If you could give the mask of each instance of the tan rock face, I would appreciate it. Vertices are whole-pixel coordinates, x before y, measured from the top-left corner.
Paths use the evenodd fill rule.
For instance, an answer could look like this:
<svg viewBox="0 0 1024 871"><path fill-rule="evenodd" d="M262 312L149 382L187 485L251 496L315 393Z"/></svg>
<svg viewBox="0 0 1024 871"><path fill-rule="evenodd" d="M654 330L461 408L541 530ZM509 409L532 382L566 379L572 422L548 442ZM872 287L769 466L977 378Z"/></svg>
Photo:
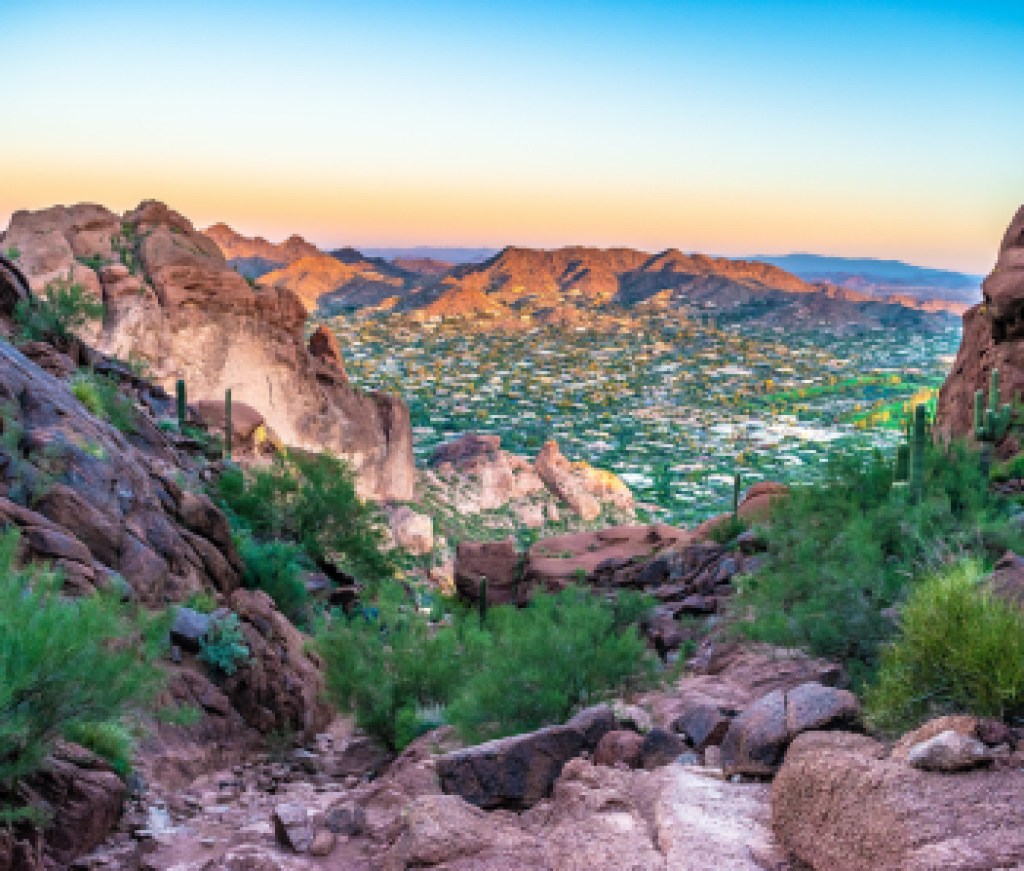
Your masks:
<svg viewBox="0 0 1024 871"><path fill-rule="evenodd" d="M993 369L999 369L1001 402L1009 402L1024 389L1024 207L1020 207L1002 240L996 265L982 285L984 302L969 309L963 316L963 335L956 361L940 392L937 413L937 425L940 433L945 436L973 438L973 397L977 389L988 390L990 374Z"/></svg>
<svg viewBox="0 0 1024 871"><path fill-rule="evenodd" d="M361 495L372 498L407 500L413 497L414 470L408 409L400 399L383 394L361 392L349 387L342 367L308 354L302 334L306 311L291 291L272 287L256 292L228 265L215 241L195 231L188 219L152 200L120 217L99 206L85 205L14 214L4 242L23 251L20 263L35 290L54 278L70 275L104 300L107 311L101 330L85 337L106 353L147 361L153 377L170 390L178 377L186 380L190 399L220 401L229 387L235 400L256 409L285 444L315 451L327 450L348 458L357 472ZM76 260L81 256L102 261L98 272Z"/></svg>

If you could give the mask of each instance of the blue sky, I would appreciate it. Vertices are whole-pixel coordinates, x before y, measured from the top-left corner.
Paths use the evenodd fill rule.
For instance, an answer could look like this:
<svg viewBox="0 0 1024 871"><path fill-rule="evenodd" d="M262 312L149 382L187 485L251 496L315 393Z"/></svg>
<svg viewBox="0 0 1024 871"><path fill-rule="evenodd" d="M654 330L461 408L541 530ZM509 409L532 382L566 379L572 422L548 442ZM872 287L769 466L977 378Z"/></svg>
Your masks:
<svg viewBox="0 0 1024 871"><path fill-rule="evenodd" d="M171 4L0 0L0 68L7 122L0 140L0 226L14 209L90 199L122 210L149 196L164 199L202 225L219 220L272 237L294 232L331 244L617 244L737 253L798 251L891 257L975 271L988 270L1001 232L1024 196L1024 7L1011 3L495 2L175 2Z"/></svg>

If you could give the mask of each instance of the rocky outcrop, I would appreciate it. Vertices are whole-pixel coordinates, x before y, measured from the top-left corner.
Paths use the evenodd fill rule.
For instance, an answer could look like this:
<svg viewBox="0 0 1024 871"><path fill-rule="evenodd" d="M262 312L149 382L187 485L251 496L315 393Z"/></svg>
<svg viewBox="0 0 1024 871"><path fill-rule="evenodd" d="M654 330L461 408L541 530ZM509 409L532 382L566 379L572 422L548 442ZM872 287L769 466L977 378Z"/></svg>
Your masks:
<svg viewBox="0 0 1024 871"><path fill-rule="evenodd" d="M782 845L816 871L928 871L939 868L949 871L1020 867L1024 860L1024 772L1014 765L949 774L918 770L905 760L888 757L884 745L870 738L844 732L806 732L793 742L772 786L772 825Z"/></svg>
<svg viewBox="0 0 1024 871"><path fill-rule="evenodd" d="M1024 390L1024 207L1020 208L1011 222L1001 243L996 265L982 284L983 302L969 309L963 316L963 334L959 351L950 373L939 394L936 423L938 431L945 437L973 437L973 407L975 390L988 390L990 375L994 368L1000 371L1000 402L1009 402Z"/></svg>
<svg viewBox="0 0 1024 871"><path fill-rule="evenodd" d="M19 800L45 813L48 819L42 830L42 837L25 829L19 837L18 827L8 832L0 827L0 868L4 871L41 871L45 868L67 867L73 859L99 845L119 819L127 791L124 783L98 756L76 745L64 743L59 746L39 771L22 781L19 788Z"/></svg>
<svg viewBox="0 0 1024 871"><path fill-rule="evenodd" d="M566 510L586 522L595 521L604 510L622 519L632 518L634 511L634 500L629 488L613 473L598 469L584 462L571 462L562 455L555 441L547 442L533 462L502 449L499 436L470 433L438 447L430 457L427 478L432 490L461 514L473 514L509 506L526 526L543 526L547 520L555 520Z"/></svg>
<svg viewBox="0 0 1024 871"><path fill-rule="evenodd" d="M20 528L26 558L51 561L64 572L68 587L77 593L108 585L117 575L124 579L139 600L154 607L185 599L191 593L214 589L228 595L239 585L241 566L225 519L205 495L184 489L178 482L179 456L160 431L141 414L131 440L109 424L92 416L75 397L67 384L39 368L10 345L0 342L0 400L4 433L18 433L17 449L0 448L0 522Z"/></svg>
<svg viewBox="0 0 1024 871"><path fill-rule="evenodd" d="M433 524L432 519L427 515L416 512L406 506L399 506L388 511L389 528L393 542L398 547L413 555L424 555L430 553L434 547Z"/></svg>
<svg viewBox="0 0 1024 871"><path fill-rule="evenodd" d="M409 411L400 399L385 394L360 392L348 385L344 370L308 353L302 335L306 311L290 291L271 287L256 291L228 265L215 242L194 230L188 219L159 203L148 201L121 217L99 206L87 205L14 213L4 242L22 250L19 264L37 290L56 277L70 276L103 300L107 312L101 326L85 337L106 353L147 362L153 378L170 390L177 378L185 379L191 399L222 402L225 389L232 388L234 399L258 411L284 443L309 450L331 451L348 458L357 472L360 492L367 497L402 500L411 499L414 476Z"/></svg>
<svg viewBox="0 0 1024 871"><path fill-rule="evenodd" d="M582 461L573 463L563 456L554 440L548 440L535 460L535 468L540 478L551 491L585 521L594 520L600 515L603 503L607 503L621 511L631 513L633 509L633 497L627 486L613 473L597 469Z"/></svg>

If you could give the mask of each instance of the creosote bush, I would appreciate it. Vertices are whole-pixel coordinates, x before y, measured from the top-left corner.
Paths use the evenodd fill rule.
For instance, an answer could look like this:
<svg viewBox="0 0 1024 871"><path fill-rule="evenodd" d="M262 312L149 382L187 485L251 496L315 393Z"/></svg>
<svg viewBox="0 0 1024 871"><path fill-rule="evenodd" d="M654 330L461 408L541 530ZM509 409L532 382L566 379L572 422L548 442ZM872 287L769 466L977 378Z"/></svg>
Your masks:
<svg viewBox="0 0 1024 871"><path fill-rule="evenodd" d="M82 286L67 279L57 279L47 284L43 294L17 302L14 318L22 339L33 341L52 339L66 340L89 323L102 317L104 312L104 306Z"/></svg>
<svg viewBox="0 0 1024 871"><path fill-rule="evenodd" d="M867 708L872 724L885 731L896 732L917 726L926 719L946 713L963 713L1013 719L1024 714L1024 617L1018 609L990 592L980 584L985 572L977 560L963 560L935 573L916 587L902 609L899 634L882 652L878 678L865 695Z"/></svg>
<svg viewBox="0 0 1024 871"><path fill-rule="evenodd" d="M129 749L123 728L127 718L145 709L162 686L163 674L155 661L166 639L167 621L144 617L114 597L100 594L72 599L60 595L61 577L40 567L18 568L13 564L19 541L16 531L0 534L0 805L11 795L15 781L36 771L59 738L78 740L110 759L122 772L127 764Z"/></svg>
<svg viewBox="0 0 1024 871"><path fill-rule="evenodd" d="M649 685L654 679L657 665L639 635L636 623L650 607L650 601L628 592L612 603L575 586L555 594L537 593L528 607L500 606L489 608L483 626L476 613L457 609L446 621L434 626L418 611L399 585L385 584L373 610L361 609L348 618L337 613L318 632L317 647L323 658L329 699L343 710L354 711L358 725L396 750L423 732L444 722L453 724L466 740L477 741L513 734L564 721L575 710L618 692Z"/></svg>

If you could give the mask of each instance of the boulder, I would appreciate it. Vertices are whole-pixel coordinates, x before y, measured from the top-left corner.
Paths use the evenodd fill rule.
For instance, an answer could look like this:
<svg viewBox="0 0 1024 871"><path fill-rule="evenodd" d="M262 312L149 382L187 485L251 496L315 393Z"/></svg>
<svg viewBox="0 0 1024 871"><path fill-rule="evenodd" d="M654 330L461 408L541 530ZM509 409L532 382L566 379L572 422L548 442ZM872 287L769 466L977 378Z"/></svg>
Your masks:
<svg viewBox="0 0 1024 871"><path fill-rule="evenodd" d="M276 840L283 846L297 853L304 853L309 851L314 841L314 833L307 810L304 806L294 803L285 803L275 806L272 816L272 821Z"/></svg>
<svg viewBox="0 0 1024 871"><path fill-rule="evenodd" d="M195 653L200 650L202 640L210 629L212 622L210 615L199 612L189 607L182 606L177 609L170 630L171 641L185 650Z"/></svg>
<svg viewBox="0 0 1024 871"><path fill-rule="evenodd" d="M456 588L459 596L473 603L479 599L481 582L485 577L487 581L487 599L490 604L525 603L519 581L520 559L512 538L496 542L461 542L457 545L454 570Z"/></svg>
<svg viewBox="0 0 1024 871"><path fill-rule="evenodd" d="M612 728L614 722L609 709L603 705L585 711L564 725L546 727L534 732L504 738L445 754L436 759L436 770L442 790L446 793L459 795L471 804L487 809L498 808L524 809L531 807L550 793L552 785L566 763L584 750L592 751Z"/></svg>
<svg viewBox="0 0 1024 871"><path fill-rule="evenodd" d="M786 729L791 739L802 732L817 729L840 729L857 730L861 724L861 709L859 701L853 693L814 682L806 682L786 692Z"/></svg>
<svg viewBox="0 0 1024 871"><path fill-rule="evenodd" d="M685 740L680 735L656 726L650 730L643 738L641 749L641 766L646 770L651 770L672 763L688 750Z"/></svg>
<svg viewBox="0 0 1024 871"><path fill-rule="evenodd" d="M771 776L781 762L789 737L786 725L785 693L779 689L764 696L744 711L732 721L721 745L723 769L727 775L740 774L759 776Z"/></svg>
<svg viewBox="0 0 1024 871"><path fill-rule="evenodd" d="M964 771L953 777L919 770L902 761L886 757L884 745L864 736L843 732L807 732L794 740L772 785L772 825L781 845L812 868L833 871L956 871L1019 867L1024 861L1024 772L1012 767Z"/></svg>
<svg viewBox="0 0 1024 871"><path fill-rule="evenodd" d="M728 712L719 707L710 705L696 705L677 718L673 726L677 731L685 735L695 749L700 752L712 745L720 745L731 723L731 717Z"/></svg>
<svg viewBox="0 0 1024 871"><path fill-rule="evenodd" d="M389 523L391 534L395 544L400 548L414 555L422 555L430 553L433 549L434 543L432 519L427 515L418 513L406 506L401 506L389 513Z"/></svg>
<svg viewBox="0 0 1024 871"><path fill-rule="evenodd" d="M860 704L852 693L808 681L787 691L776 690L764 696L733 719L721 743L722 767L727 775L740 774L756 776L771 776L781 763L786 747L797 735L810 730L858 728L860 724Z"/></svg>
<svg viewBox="0 0 1024 871"><path fill-rule="evenodd" d="M956 772L987 765L994 760L987 746L976 738L970 737L953 730L948 730L911 747L907 754L907 762L914 767L927 771Z"/></svg>
<svg viewBox="0 0 1024 871"><path fill-rule="evenodd" d="M627 730L616 730L607 733L597 745L594 755L595 764L610 766L624 765L630 768L640 768L644 736L636 732Z"/></svg>
<svg viewBox="0 0 1024 871"><path fill-rule="evenodd" d="M75 745L63 743L58 746L40 770L23 781L19 790L23 802L44 811L50 817L43 830L44 852L48 861L64 868L75 858L93 849L103 841L118 822L127 791L124 783L99 756ZM30 854L32 850L22 847L21 851Z"/></svg>

